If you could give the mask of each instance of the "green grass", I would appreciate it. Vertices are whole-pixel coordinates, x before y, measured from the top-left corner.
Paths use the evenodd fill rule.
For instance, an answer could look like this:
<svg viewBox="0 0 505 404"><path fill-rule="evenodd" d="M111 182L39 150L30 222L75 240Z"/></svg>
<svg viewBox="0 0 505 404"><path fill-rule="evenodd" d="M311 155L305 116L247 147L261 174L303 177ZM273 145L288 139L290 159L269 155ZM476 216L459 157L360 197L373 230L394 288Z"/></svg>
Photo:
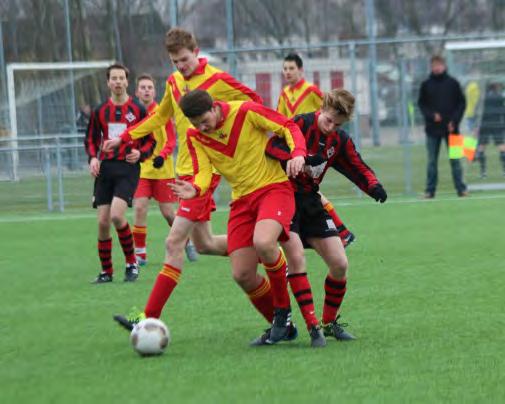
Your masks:
<svg viewBox="0 0 505 404"><path fill-rule="evenodd" d="M337 205L339 213L359 239L348 250L350 265L349 284L342 314L359 340L345 344L330 340L326 349L312 350L297 309L294 314L301 332L295 342L262 349L249 348L248 341L259 334L266 325L231 279L229 261L224 258L202 257L198 262L185 265L181 281L162 316L172 332L172 342L163 357L139 358L129 346L128 335L111 321L112 313L125 313L132 305L143 306L163 258L163 239L167 231L154 208L149 217L149 264L136 284L122 284L122 258L116 237L114 241L114 260L118 269L114 284L89 285L99 268L95 250L96 222L90 209L73 214L20 217L10 214L1 216L2 315L0 322L0 387L2 403L137 403L141 402L208 403L421 402L501 402L505 394L504 382L505 266L503 259L504 194L489 193L461 199L449 195L429 201L393 197L381 206L366 198ZM313 252L306 252L318 315L321 309L325 267ZM217 213L212 223L216 232L225 230L226 212Z"/></svg>

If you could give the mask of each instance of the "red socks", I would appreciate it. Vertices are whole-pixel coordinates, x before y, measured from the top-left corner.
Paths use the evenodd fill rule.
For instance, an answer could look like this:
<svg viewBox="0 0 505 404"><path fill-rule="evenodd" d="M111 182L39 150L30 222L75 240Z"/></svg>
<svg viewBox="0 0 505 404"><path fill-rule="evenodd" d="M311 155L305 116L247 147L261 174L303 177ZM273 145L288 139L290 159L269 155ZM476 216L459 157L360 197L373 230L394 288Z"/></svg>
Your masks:
<svg viewBox="0 0 505 404"><path fill-rule="evenodd" d="M128 264L136 263L136 260L134 252L133 239L128 222L124 227L120 229L116 229L122 249Z"/></svg>
<svg viewBox="0 0 505 404"><path fill-rule="evenodd" d="M140 226L134 225L132 231L135 247L135 255L140 257L141 259L146 260L146 248L147 226Z"/></svg>
<svg viewBox="0 0 505 404"><path fill-rule="evenodd" d="M306 273L297 273L288 275L288 281L291 287L291 289L299 306L308 330L319 323L317 317L315 316L315 312L312 293L310 284Z"/></svg>
<svg viewBox="0 0 505 404"><path fill-rule="evenodd" d="M112 239L108 239L104 240L98 240L98 246L97 244L99 258L101 262L102 272L106 273L111 274L113 273L112 258Z"/></svg>
<svg viewBox="0 0 505 404"><path fill-rule="evenodd" d="M287 278L286 274L287 268L287 263L282 250L279 250L279 258L273 263L263 263L268 277L269 279L273 295L273 304L275 308L282 308L286 309L290 307L290 300L287 285Z"/></svg>
<svg viewBox="0 0 505 404"><path fill-rule="evenodd" d="M251 302L254 306L263 316L270 324L273 320L273 314L274 310L272 290L270 284L267 279L262 277L262 281L257 288L247 293L248 296Z"/></svg>
<svg viewBox="0 0 505 404"><path fill-rule="evenodd" d="M328 274L325 280L325 298L324 302L322 322L325 324L329 323L335 320L339 309L341 305L345 295L346 291L346 278L339 280L334 279Z"/></svg>
<svg viewBox="0 0 505 404"><path fill-rule="evenodd" d="M147 302L144 312L147 317L159 318L163 309L173 290L177 285L179 281L181 270L165 263L162 269L158 275Z"/></svg>
<svg viewBox="0 0 505 404"><path fill-rule="evenodd" d="M337 214L331 202L328 202L324 207L324 208L328 213L331 217L339 233L339 237L344 241L345 237L350 233L340 218Z"/></svg>

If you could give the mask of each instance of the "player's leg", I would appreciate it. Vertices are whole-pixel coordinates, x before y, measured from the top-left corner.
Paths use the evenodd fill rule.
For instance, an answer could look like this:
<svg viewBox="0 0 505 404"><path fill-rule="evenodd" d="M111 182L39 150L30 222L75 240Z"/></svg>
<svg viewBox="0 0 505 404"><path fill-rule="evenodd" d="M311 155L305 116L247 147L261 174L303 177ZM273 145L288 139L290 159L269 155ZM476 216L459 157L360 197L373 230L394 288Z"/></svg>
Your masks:
<svg viewBox="0 0 505 404"><path fill-rule="evenodd" d="M441 137L437 136L432 136L426 135L427 161L427 178L425 192L425 198L434 198L436 190L438 179L438 159L440 148L441 141Z"/></svg>
<svg viewBox="0 0 505 404"><path fill-rule="evenodd" d="M127 201L122 198L115 196L112 201L111 206L111 219L113 224L116 229L121 247L124 254L126 263L125 270L125 275L124 282L133 282L138 278L139 272L135 256L133 236L128 222L126 218L126 211L129 205L128 205Z"/></svg>
<svg viewBox="0 0 505 404"><path fill-rule="evenodd" d="M306 269L306 263L303 244L299 236L296 232L291 231L289 240L281 244L286 256L288 264L288 281L292 292L298 304L311 338L311 346L316 347L322 347L326 345L326 341L319 325L319 321L316 316L315 311L312 292Z"/></svg>
<svg viewBox="0 0 505 404"><path fill-rule="evenodd" d="M355 235L351 232L347 228L335 210L331 202L320 192L319 193L324 208L331 217L334 223L344 246L345 247L349 246L355 239Z"/></svg>
<svg viewBox="0 0 505 404"><path fill-rule="evenodd" d="M191 237L199 254L227 256L227 235L213 235L212 233L210 221L198 221L193 230Z"/></svg>
<svg viewBox="0 0 505 404"><path fill-rule="evenodd" d="M101 265L101 271L93 282L98 284L103 283L111 282L113 278L112 251L112 240L110 236L111 217L110 216L110 205L99 205L97 208L98 236L97 250Z"/></svg>
<svg viewBox="0 0 505 404"><path fill-rule="evenodd" d="M343 245L338 237L333 236L325 238L308 238L307 240L325 262L329 271L325 281L325 296L322 319L323 330L326 336L332 335L339 340L350 340L355 338L343 329L343 326L337 322L339 313L346 291L348 262Z"/></svg>
<svg viewBox="0 0 505 404"><path fill-rule="evenodd" d="M135 247L135 255L139 265L143 265L147 264L147 252L146 248L147 230L147 216L149 205L149 197L135 197L133 202L134 206L134 225L132 231Z"/></svg>

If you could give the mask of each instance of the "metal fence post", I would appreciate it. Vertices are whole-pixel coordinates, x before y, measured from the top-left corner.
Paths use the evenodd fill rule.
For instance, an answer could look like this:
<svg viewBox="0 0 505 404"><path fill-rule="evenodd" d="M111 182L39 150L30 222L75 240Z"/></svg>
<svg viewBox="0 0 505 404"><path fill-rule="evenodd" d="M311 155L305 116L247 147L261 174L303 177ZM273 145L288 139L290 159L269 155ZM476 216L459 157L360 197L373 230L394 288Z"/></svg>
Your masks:
<svg viewBox="0 0 505 404"><path fill-rule="evenodd" d="M56 138L57 162L57 170L58 186L59 208L60 212L64 212L64 201L63 178L62 157L61 155L62 153L60 136Z"/></svg>
<svg viewBox="0 0 505 404"><path fill-rule="evenodd" d="M349 43L349 52L351 68L351 90L357 101L358 95L357 75L356 60L356 48L355 43ZM361 149L361 139L359 126L359 102L355 102L354 117L352 125L353 125L353 135L358 151Z"/></svg>
<svg viewBox="0 0 505 404"><path fill-rule="evenodd" d="M48 146L44 146L43 151L44 151L45 169L46 183L47 205L48 211L53 211L52 187L51 159L50 150Z"/></svg>
<svg viewBox="0 0 505 404"><path fill-rule="evenodd" d="M399 75L400 97L400 121L401 127L400 131L401 135L400 138L404 154L404 172L405 194L412 194L412 166L411 143L409 139L408 105L406 82L406 63L404 57L401 57L399 63Z"/></svg>

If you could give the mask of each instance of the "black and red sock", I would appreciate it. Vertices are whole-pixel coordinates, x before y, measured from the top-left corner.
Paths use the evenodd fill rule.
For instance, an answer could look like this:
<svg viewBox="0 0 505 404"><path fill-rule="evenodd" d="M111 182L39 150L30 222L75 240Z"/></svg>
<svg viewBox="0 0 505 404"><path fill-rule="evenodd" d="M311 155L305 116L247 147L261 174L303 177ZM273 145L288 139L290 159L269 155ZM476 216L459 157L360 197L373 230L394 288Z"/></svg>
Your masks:
<svg viewBox="0 0 505 404"><path fill-rule="evenodd" d="M288 274L288 281L294 296L299 306L308 330L313 326L317 325L319 322L315 314L313 298L310 283L307 276L307 273Z"/></svg>
<svg viewBox="0 0 505 404"><path fill-rule="evenodd" d="M329 323L335 320L345 295L346 291L346 278L338 280L333 278L328 274L325 280L325 298L324 302L323 311L322 322L325 324Z"/></svg>
<svg viewBox="0 0 505 404"><path fill-rule="evenodd" d="M134 242L132 234L128 222L124 227L120 229L116 229L121 246L127 263L131 264L136 262L134 251Z"/></svg>
<svg viewBox="0 0 505 404"><path fill-rule="evenodd" d="M98 240L97 248L100 261L101 262L102 272L112 275L113 271L112 260L112 239L111 238L104 240Z"/></svg>

